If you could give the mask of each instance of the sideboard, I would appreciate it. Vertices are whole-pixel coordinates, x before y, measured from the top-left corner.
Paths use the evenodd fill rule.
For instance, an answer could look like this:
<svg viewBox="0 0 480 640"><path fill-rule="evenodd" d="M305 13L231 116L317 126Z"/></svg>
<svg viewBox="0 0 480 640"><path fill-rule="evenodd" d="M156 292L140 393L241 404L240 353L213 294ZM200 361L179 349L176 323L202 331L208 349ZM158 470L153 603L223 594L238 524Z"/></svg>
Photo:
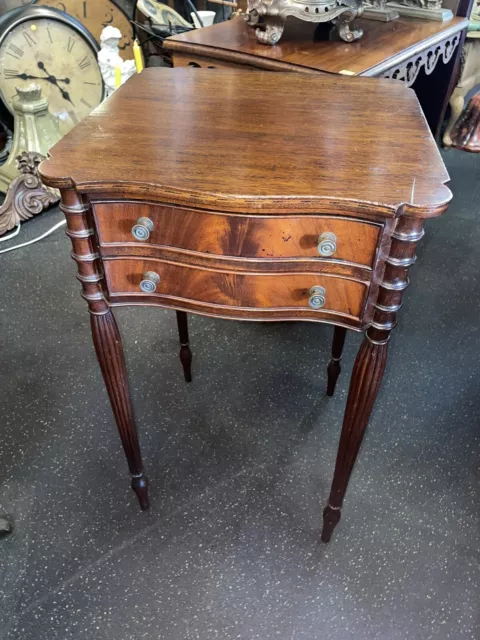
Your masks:
<svg viewBox="0 0 480 640"><path fill-rule="evenodd" d="M372 76L397 79L414 88L432 132L438 136L444 118L449 98L457 81L459 63L468 23L468 18L456 17L446 23L405 17L387 23L366 19L359 19L354 22L365 32L361 40L348 44L342 41L332 41L322 36L315 24L294 20L288 22L280 43L274 46L268 46L258 43L254 30L239 16L233 20L171 37L165 40L164 46L171 53L175 67L241 68L277 71L293 71L311 74L325 73L358 76Z"/></svg>

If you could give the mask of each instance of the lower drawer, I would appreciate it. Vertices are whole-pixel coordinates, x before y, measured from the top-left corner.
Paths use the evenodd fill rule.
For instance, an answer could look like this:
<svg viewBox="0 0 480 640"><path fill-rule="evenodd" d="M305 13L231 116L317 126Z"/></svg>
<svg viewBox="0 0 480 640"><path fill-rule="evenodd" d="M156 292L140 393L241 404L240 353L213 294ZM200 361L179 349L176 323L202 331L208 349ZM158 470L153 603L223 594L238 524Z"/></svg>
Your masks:
<svg viewBox="0 0 480 640"><path fill-rule="evenodd" d="M232 308L248 310L309 310L311 315L316 313L341 315L356 320L361 319L368 291L368 284L344 278L316 273L270 273L266 274L242 273L188 266L159 260L143 259L104 259L104 267L109 293L113 298L138 296L142 301L147 297L161 303L166 300L188 301L211 308L211 314L216 309ZM318 308L319 298L312 300L312 287L321 287L324 291L320 297L324 299L324 305ZM142 290L141 283L146 280L147 284L142 287L155 290L148 292Z"/></svg>

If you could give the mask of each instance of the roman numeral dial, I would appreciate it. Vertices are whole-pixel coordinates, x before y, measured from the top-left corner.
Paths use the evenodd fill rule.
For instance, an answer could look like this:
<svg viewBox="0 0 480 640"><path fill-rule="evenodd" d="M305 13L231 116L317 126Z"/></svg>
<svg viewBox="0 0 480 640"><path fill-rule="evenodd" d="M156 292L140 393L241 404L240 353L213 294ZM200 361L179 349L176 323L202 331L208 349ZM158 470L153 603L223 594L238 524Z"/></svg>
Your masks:
<svg viewBox="0 0 480 640"><path fill-rule="evenodd" d="M86 56L79 61L78 65L81 70L85 70L86 69L91 65L92 61L88 56Z"/></svg>
<svg viewBox="0 0 480 640"><path fill-rule="evenodd" d="M49 101L49 110L56 116L62 134L66 132L87 115L100 103L103 97L103 82L97 61L95 50L79 28L56 19L52 17L39 16L35 19L28 19L10 28L9 32L3 36L0 46L0 97L12 112L17 87L27 86L33 82L41 87L42 95Z"/></svg>
<svg viewBox="0 0 480 640"><path fill-rule="evenodd" d="M83 24L99 43L101 33L104 27L110 25L119 29L123 36L120 42L120 53L124 60L133 59L133 29L130 20L131 16L126 14L118 5L124 5L129 4L127 1L110 0L36 0L36 5L41 5L55 7L67 13L75 18ZM132 0L130 4L134 4Z"/></svg>

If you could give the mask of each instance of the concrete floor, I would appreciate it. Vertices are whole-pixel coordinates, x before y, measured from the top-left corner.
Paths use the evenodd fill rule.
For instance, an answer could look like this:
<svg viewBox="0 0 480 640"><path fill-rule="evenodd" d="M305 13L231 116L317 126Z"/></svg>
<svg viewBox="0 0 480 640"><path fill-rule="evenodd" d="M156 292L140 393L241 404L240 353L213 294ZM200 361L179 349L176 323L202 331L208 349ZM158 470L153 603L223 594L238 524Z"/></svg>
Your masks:
<svg viewBox="0 0 480 640"><path fill-rule="evenodd" d="M123 333L144 457L151 484L151 512L141 514L129 485L127 469L91 344L86 306L80 296L69 244L62 231L29 248L1 256L0 507L14 519L15 534L0 541L1 571L0 637L4 640L156 640L160 639L331 640L480 639L479 471L480 447L480 157L452 151L445 154L455 198L448 215L428 223L391 347L388 370L334 538L329 546L317 544L322 510L327 498L351 368L362 336L350 332L336 397L327 400L324 391L332 328L308 323L254 324L190 317L195 381L186 387L179 362L174 312L150 309L122 309L116 314ZM61 218L56 209L26 224L15 242L34 238Z"/></svg>

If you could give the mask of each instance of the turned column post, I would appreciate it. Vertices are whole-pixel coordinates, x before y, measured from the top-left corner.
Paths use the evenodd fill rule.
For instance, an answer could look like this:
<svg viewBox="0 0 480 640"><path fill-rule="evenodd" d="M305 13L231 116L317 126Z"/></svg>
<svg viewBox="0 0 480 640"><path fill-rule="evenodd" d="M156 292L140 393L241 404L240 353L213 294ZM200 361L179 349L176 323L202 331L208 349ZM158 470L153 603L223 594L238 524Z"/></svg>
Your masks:
<svg viewBox="0 0 480 640"><path fill-rule="evenodd" d="M416 261L415 250L416 244L423 236L422 220L401 215L398 219L392 238L391 248L387 259L383 278L380 284L373 319L366 332L364 340L357 355L352 374L329 500L323 514L323 528L321 538L323 542L329 542L335 527L340 519L342 506L349 480L382 380L386 364L389 336L396 323L396 314L401 307L403 294L409 283L408 276L408 268Z"/></svg>
<svg viewBox="0 0 480 640"><path fill-rule="evenodd" d="M127 374L121 338L114 316L104 296L102 287L103 273L96 248L89 204L74 189L62 190L60 207L67 219L67 234L71 240L73 249L72 258L76 261L78 269L77 277L82 284L82 296L87 302L91 320L92 335L96 353L105 383L127 460L131 476L131 485L137 496L142 509L148 509L148 481L144 473L128 384Z"/></svg>
<svg viewBox="0 0 480 640"><path fill-rule="evenodd" d="M327 384L327 396L333 396L335 389L338 377L341 371L341 364L340 364L347 330L343 327L335 326L332 348L331 358L327 368L328 381Z"/></svg>
<svg viewBox="0 0 480 640"><path fill-rule="evenodd" d="M191 368L192 358L192 353L189 347L188 320L186 312L177 310L176 312L178 332L179 332L180 350L179 356L183 368L185 381L190 383L192 380Z"/></svg>

